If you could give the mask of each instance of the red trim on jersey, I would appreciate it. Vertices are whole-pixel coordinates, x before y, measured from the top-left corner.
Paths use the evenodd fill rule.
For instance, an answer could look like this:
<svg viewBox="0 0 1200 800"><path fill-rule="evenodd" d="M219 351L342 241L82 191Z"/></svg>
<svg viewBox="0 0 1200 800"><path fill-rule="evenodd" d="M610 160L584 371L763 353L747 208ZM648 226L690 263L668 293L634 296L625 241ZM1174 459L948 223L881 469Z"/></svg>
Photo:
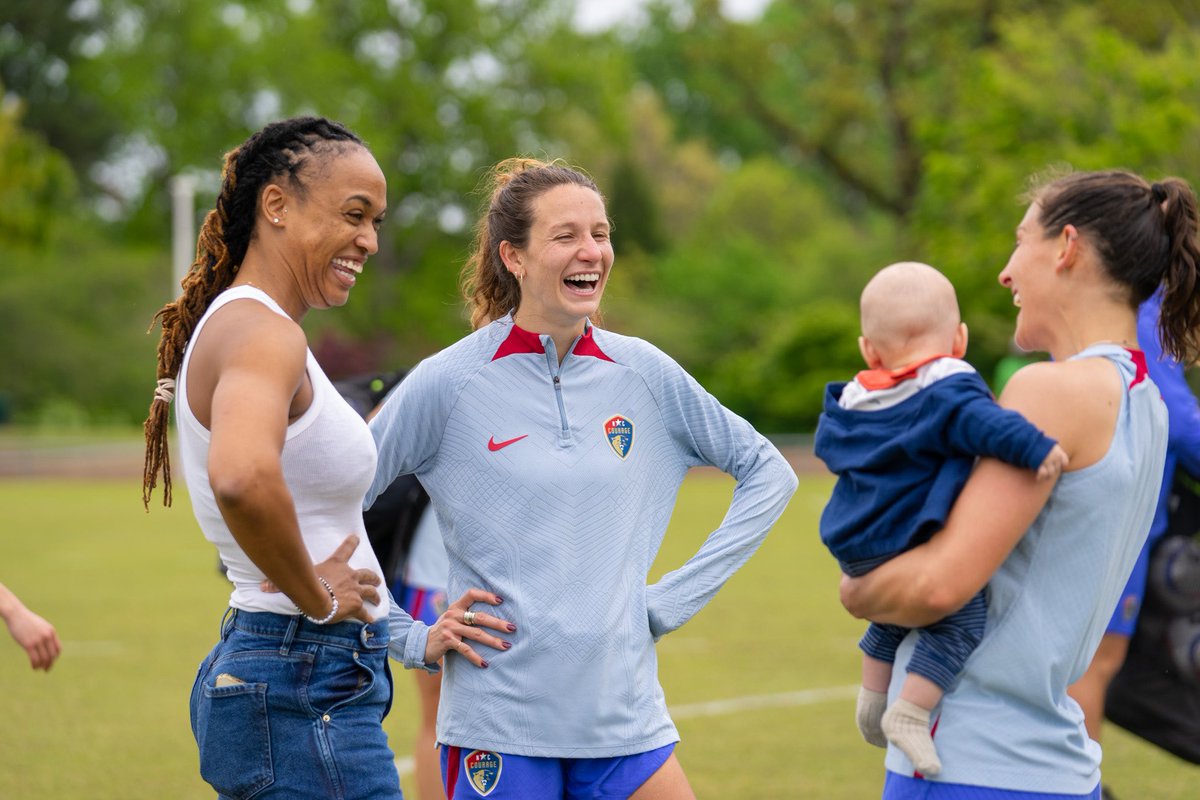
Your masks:
<svg viewBox="0 0 1200 800"><path fill-rule="evenodd" d="M538 334L532 333L521 328L514 324L509 334L493 356L492 361L514 354L545 354L545 349Z"/></svg>
<svg viewBox="0 0 1200 800"><path fill-rule="evenodd" d="M461 748L457 746L443 745L448 748L447 754L448 756L445 779L446 797L453 798L459 774L460 764Z"/></svg>
<svg viewBox="0 0 1200 800"><path fill-rule="evenodd" d="M1145 353L1140 349L1125 348L1130 355L1135 365L1135 376L1129 385L1131 389L1143 381L1148 377L1148 368Z"/></svg>
<svg viewBox="0 0 1200 800"><path fill-rule="evenodd" d="M593 329L589 324L577 343L573 351L576 355L583 356L590 356L611 362L614 361L603 352L595 341L592 333Z"/></svg>
<svg viewBox="0 0 1200 800"><path fill-rule="evenodd" d="M514 324L509 334L493 356L492 361L511 355L520 354L546 354L539 334L527 331ZM596 343L592 334L592 326L588 325L576 344L573 352L579 356L589 356L612 362L611 358L604 353Z"/></svg>

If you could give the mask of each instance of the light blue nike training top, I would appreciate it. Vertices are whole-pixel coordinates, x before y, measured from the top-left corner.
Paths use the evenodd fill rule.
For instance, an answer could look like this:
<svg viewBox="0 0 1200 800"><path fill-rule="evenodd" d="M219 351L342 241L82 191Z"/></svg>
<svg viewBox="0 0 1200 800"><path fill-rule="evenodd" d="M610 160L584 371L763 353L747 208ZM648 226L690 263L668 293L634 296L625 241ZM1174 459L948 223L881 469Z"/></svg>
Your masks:
<svg viewBox="0 0 1200 800"><path fill-rule="evenodd" d="M415 472L433 499L450 561L449 596L454 599L471 587L486 588L505 599L495 613L519 626L510 651L484 649L489 668L480 670L459 657L447 658L437 729L440 743L542 757L612 757L648 751L679 740L658 681L654 640L686 623L756 550L796 489L796 475L774 446L745 421L723 407L672 360L648 343L588 326L560 366L551 337L521 330L507 315L418 365L389 397L370 426L379 449L378 471L364 502L368 504L400 474ZM729 512L693 557L653 585L645 585L687 470L700 465L714 465L738 480Z"/></svg>

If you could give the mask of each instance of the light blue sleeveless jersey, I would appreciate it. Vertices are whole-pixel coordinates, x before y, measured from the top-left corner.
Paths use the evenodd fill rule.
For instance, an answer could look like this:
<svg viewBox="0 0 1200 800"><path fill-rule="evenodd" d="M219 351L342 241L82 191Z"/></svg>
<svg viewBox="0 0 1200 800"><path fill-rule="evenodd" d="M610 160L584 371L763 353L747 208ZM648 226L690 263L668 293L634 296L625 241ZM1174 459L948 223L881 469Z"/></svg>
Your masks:
<svg viewBox="0 0 1200 800"><path fill-rule="evenodd" d="M394 391L370 425L379 448L379 465L367 505L401 473L416 473L432 497L450 561L449 596L456 599L469 587L487 588L505 599L495 613L519 626L508 652L482 648L490 668L480 669L453 654L447 661L438 718L438 740L461 747L543 757L612 757L648 751L678 740L658 679L654 640L686 623L756 550L796 489L796 475L774 446L742 419L724 408L669 358L644 341L589 327L559 366L551 337L525 332L505 316L418 365ZM700 464L718 467L738 480L728 515L692 558L651 586L645 585L687 470Z"/></svg>
<svg viewBox="0 0 1200 800"><path fill-rule="evenodd" d="M937 781L1015 790L1084 795L1100 782L1101 747L1087 736L1080 706L1066 694L1066 688L1082 676L1098 645L1149 529L1162 477L1167 438L1167 414L1158 389L1147 377L1144 355L1112 345L1096 345L1072 358L1104 357L1119 369L1126 387L1109 451L1095 465L1063 474L1039 516L987 585L990 595L986 633L957 682L932 715L937 721L934 739L943 767ZM889 699L897 698L916 637L911 634L899 648ZM889 748L885 766L895 773L913 776L913 764L894 746Z"/></svg>

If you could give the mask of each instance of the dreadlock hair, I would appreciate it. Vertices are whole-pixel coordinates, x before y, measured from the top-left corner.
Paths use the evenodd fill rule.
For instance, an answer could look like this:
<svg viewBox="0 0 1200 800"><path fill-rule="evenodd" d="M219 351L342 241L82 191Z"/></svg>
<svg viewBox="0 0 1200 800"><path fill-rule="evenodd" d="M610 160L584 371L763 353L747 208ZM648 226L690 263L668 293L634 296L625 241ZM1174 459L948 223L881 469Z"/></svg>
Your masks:
<svg viewBox="0 0 1200 800"><path fill-rule="evenodd" d="M592 190L604 201L602 194L593 180L581 171L555 162L547 163L531 158L515 157L500 162L491 169L482 187L488 196L487 210L476 223L474 247L463 268L460 283L463 296L471 310L471 326L476 329L518 308L521 300L520 284L504 265L499 253L500 242L507 241L517 248L525 248L533 221L533 202L546 191L561 185L578 185Z"/></svg>
<svg viewBox="0 0 1200 800"><path fill-rule="evenodd" d="M143 480L143 503L147 509L161 469L163 480L163 504L170 507L172 500L168 437L168 412L174 384L186 347L194 328L215 297L232 283L254 235L259 195L266 184L283 180L302 197L306 189L301 176L311 159L322 159L351 145L363 145L362 139L341 124L320 117L298 117L269 124L224 156L221 187L213 210L208 211L198 236L196 258L181 283L182 293L156 313L149 328L160 322L162 330L157 353L157 386L144 427L146 447Z"/></svg>
<svg viewBox="0 0 1200 800"><path fill-rule="evenodd" d="M1040 206L1039 221L1047 234L1056 237L1068 223L1088 233L1111 280L1127 290L1130 304L1135 308L1162 288L1162 298L1158 327L1163 350L1183 364L1193 364L1200 355L1200 293L1197 286L1200 263L1200 226L1195 192L1184 179L1170 176L1152 184L1137 174L1121 170L1069 173L1035 190L1031 196Z"/></svg>

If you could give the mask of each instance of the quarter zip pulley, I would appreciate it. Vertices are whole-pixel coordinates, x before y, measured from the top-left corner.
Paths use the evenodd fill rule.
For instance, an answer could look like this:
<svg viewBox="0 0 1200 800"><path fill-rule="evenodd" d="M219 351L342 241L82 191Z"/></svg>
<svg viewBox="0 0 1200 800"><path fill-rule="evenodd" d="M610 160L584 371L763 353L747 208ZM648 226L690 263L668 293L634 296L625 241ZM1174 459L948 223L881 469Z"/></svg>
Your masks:
<svg viewBox="0 0 1200 800"><path fill-rule="evenodd" d="M544 343L548 369L551 377L560 416L559 443L564 446L570 444L570 427L565 407L562 391L561 374L562 366L559 362L554 344L550 336L544 336ZM568 350L568 356L578 340L578 336Z"/></svg>

